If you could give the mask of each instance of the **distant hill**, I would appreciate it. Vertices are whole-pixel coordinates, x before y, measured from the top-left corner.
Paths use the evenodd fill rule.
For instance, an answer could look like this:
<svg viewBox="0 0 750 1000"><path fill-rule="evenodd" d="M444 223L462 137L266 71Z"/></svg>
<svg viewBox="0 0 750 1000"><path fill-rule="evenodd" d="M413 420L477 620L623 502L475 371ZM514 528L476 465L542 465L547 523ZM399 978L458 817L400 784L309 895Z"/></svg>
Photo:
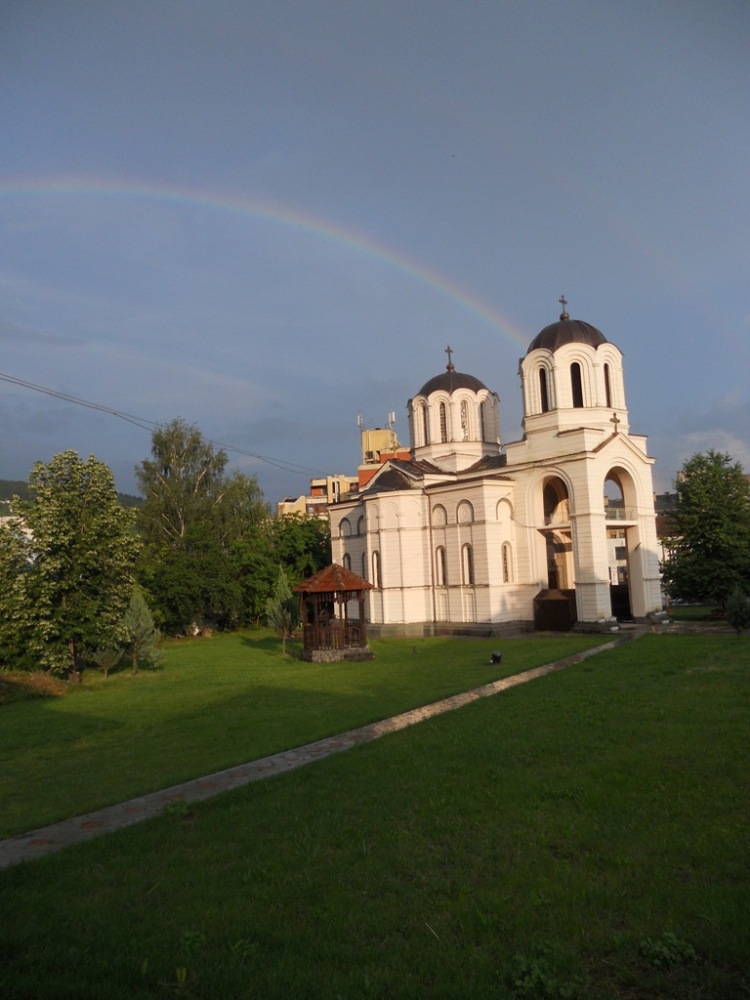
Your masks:
<svg viewBox="0 0 750 1000"><path fill-rule="evenodd" d="M5 480L0 480L0 515L6 513L7 505L14 495L18 496L22 499L32 499L26 482ZM125 507L137 507L142 506L143 502L142 498L126 494L118 493L118 497L121 503Z"/></svg>

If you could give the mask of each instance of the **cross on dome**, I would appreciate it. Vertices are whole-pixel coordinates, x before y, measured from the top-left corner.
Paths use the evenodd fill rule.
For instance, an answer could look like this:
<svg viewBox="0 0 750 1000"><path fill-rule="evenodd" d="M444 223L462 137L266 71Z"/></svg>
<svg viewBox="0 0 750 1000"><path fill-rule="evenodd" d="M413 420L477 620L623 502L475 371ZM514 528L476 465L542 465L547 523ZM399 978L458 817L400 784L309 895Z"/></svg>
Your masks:
<svg viewBox="0 0 750 1000"><path fill-rule="evenodd" d="M566 320L570 318L566 310L566 307L568 303L563 293L558 300L562 307L562 312L560 316L560 320Z"/></svg>
<svg viewBox="0 0 750 1000"><path fill-rule="evenodd" d="M450 345L445 349L445 352L448 356L448 361L447 370L451 372L455 370L455 367L452 362L452 355L453 351Z"/></svg>

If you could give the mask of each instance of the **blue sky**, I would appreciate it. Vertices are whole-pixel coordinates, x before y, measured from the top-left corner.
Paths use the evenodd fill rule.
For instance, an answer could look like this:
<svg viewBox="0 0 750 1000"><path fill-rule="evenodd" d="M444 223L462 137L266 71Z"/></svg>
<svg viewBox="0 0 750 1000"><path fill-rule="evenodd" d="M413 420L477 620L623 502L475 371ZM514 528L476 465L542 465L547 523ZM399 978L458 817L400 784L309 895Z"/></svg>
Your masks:
<svg viewBox="0 0 750 1000"><path fill-rule="evenodd" d="M268 501L305 492L311 475L355 472L359 457L357 417L381 427L393 409L400 439L407 443L406 400L444 367L449 343L457 369L477 376L500 395L504 440L522 435L518 360L538 331L558 317L563 292L571 315L594 324L623 351L631 429L649 436L656 490L667 490L686 457L709 448L725 451L750 470L750 7L745 1L509 2L262 0L255 2L2 0L0 9L0 373L105 407L90 409L0 379L0 478L25 479L32 465L70 447L108 462L124 492L135 492L134 467L150 454L149 423L181 417L230 450L231 465L257 476ZM106 409L138 417L145 426L111 415Z"/></svg>

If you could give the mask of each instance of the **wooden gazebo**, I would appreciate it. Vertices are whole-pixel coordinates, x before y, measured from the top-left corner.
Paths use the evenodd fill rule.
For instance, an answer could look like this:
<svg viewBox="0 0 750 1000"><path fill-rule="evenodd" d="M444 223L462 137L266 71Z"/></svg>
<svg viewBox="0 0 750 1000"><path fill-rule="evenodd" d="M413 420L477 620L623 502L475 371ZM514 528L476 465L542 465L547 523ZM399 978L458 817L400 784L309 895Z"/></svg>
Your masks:
<svg viewBox="0 0 750 1000"><path fill-rule="evenodd" d="M365 592L372 588L372 584L340 565L332 564L296 586L293 590L300 598L303 633L303 659L316 662L329 662L348 659L353 660L371 659L373 655L367 643L365 613ZM357 617L350 617L351 605L356 601L358 612Z"/></svg>

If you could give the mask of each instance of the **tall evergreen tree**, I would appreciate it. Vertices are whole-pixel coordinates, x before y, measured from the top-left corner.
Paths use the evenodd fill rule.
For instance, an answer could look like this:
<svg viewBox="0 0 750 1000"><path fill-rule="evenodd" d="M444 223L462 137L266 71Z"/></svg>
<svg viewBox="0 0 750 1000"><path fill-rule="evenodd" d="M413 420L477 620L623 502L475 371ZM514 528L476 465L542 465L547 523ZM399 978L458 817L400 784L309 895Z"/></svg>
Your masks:
<svg viewBox="0 0 750 1000"><path fill-rule="evenodd" d="M676 506L670 517L668 556L663 566L664 583L671 598L724 605L729 595L738 587L747 590L750 585L750 483L739 463L734 463L728 454L710 450L705 453L695 454L685 463L676 483Z"/></svg>
<svg viewBox="0 0 750 1000"><path fill-rule="evenodd" d="M160 663L162 655L160 647L161 635L155 626L153 618L141 588L137 585L133 590L129 606L125 614L124 622L126 635L125 640L127 649L130 656L132 674L136 674L140 665L156 666Z"/></svg>
<svg viewBox="0 0 750 1000"><path fill-rule="evenodd" d="M287 575L283 568L279 568L276 585L272 596L268 599L266 609L268 624L282 640L282 654L285 654L286 641L292 638L300 620L298 600L293 595Z"/></svg>

